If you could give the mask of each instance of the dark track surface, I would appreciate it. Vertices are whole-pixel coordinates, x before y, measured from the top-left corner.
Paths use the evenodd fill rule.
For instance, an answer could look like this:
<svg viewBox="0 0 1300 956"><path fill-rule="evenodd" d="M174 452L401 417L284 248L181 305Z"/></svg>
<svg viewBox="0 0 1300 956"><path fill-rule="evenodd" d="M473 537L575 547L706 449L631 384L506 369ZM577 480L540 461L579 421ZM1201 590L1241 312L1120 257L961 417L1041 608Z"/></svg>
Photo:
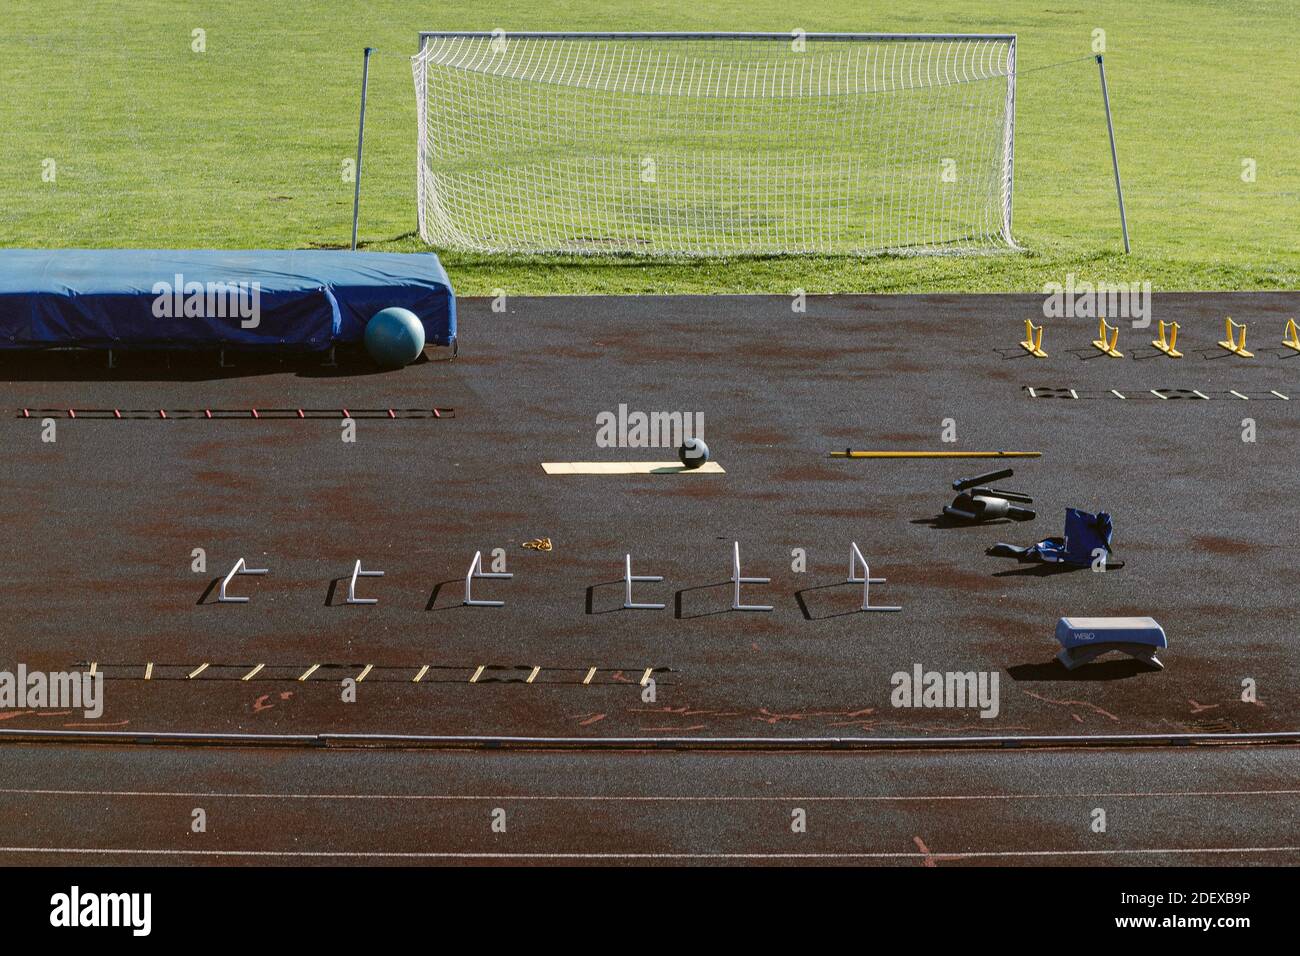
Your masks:
<svg viewBox="0 0 1300 956"><path fill-rule="evenodd" d="M862 864L904 866L999 865L1295 865L1300 862L1300 838L1295 823L1300 795L1300 748L1193 748L1108 752L944 752L829 755L440 753L47 747L0 747L0 865L175 864L206 865L473 864ZM207 833L189 832L195 808L206 812ZM806 812L806 833L791 832L794 810ZM504 810L505 833L491 831L492 812ZM1105 833L1090 829L1096 809L1105 811Z"/></svg>
<svg viewBox="0 0 1300 956"><path fill-rule="evenodd" d="M456 408L454 420L358 421L356 444L343 444L334 421L59 421L57 443L40 443L40 421L4 418L1 577L5 584L0 665L58 668L93 660L110 676L103 720L49 712L6 714L5 727L220 731L656 736L1067 734L1296 729L1300 560L1291 539L1300 445L1300 354L1275 348L1300 295L1157 296L1155 317L1181 323L1182 362L1151 356L1151 332L1123 328L1119 346L1143 359L1090 358L1095 320L1048 321L1046 361L1020 356L1024 317L1038 318L1041 297L811 297L806 316L791 315L788 298L517 299L499 316L483 300L462 303L462 356L383 375L200 366L146 380L129 367L109 375L84 362L25 371L12 356L0 360L5 407L240 408ZM943 419L955 418L959 449L1041 449L1043 459L1016 463L1016 485L1034 493L1041 517L1033 523L948 530L932 526L952 481L996 462L830 461L825 453L840 448L938 448ZM665 450L597 450L595 415L623 404L639 410L701 411L722 476L546 477L540 461L671 458ZM1118 659L1067 675L1054 663L1053 624L1062 615L1153 614L1170 634L1165 673L1145 673ZM1113 512L1123 571L1046 574L982 554L996 540L1027 544L1060 531L1066 505ZM890 707L891 673L925 669L997 671L1001 681L1000 715ZM481 582L505 609L459 608L461 581L475 549L506 548L514 580ZM1155 386L1201 389L1214 401L1028 399L1025 386L1142 392ZM843 580L851 540L889 581L872 592L877 602L904 605L901 615L852 614L861 592ZM740 540L746 573L774 579L745 593L777 608L767 615L728 612L731 541ZM622 553L630 549L638 572L665 575L663 585L638 585L640 599L668 602L665 612L619 611ZM240 556L272 573L235 584L251 605L216 606L209 588ZM1225 312L1250 324L1251 362L1215 350ZM387 573L360 586L379 606L339 607L354 560ZM480 664L540 669L534 683L467 683ZM373 664L355 705L340 702L337 680ZM636 685L646 667L662 667L656 702L642 702ZM1291 393L1293 401L1225 398L1227 390ZM550 555L521 550L519 543L543 535L556 542ZM808 573L790 571L794 547L808 549ZM207 573L190 572L191 549L206 549ZM313 663L337 664L304 683L293 679ZM1244 679L1258 682L1259 703L1240 702ZM1244 417L1256 420L1258 442L1240 441ZM418 687L409 681L423 664L439 665ZM182 678L202 662L215 664L193 681Z"/></svg>

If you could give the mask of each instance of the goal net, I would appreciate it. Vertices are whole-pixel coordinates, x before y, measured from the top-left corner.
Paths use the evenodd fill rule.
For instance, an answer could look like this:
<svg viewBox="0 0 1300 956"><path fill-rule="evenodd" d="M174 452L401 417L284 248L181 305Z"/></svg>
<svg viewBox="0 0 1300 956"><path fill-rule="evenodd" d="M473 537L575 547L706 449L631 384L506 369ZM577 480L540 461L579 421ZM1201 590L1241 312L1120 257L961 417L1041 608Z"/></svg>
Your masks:
<svg viewBox="0 0 1300 956"><path fill-rule="evenodd" d="M956 253L1011 248L1015 73L1015 36L803 34L510 34L425 32L413 65L418 102L419 226L423 241L438 247L488 252L701 255Z"/></svg>

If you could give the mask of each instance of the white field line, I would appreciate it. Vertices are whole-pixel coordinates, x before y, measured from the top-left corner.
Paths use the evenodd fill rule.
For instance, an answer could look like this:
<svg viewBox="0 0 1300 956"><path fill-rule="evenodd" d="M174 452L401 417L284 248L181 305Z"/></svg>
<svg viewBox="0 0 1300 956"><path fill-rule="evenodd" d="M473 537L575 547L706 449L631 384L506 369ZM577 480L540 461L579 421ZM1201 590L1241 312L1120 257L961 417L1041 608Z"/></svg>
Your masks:
<svg viewBox="0 0 1300 956"><path fill-rule="evenodd" d="M135 798L184 798L320 800L441 801L617 802L847 802L982 801L1007 801L1099 798L1207 798L1269 796L1300 796L1300 789L1180 791L1055 792L1012 794L832 795L809 795L805 794L748 796L723 794L687 795L600 795L394 794L314 793L275 793L196 791L160 791L0 788L0 795L69 796Z"/></svg>
<svg viewBox="0 0 1300 956"><path fill-rule="evenodd" d="M420 851L353 851L154 849L0 846L0 853L125 856L180 856L295 858L500 859L513 860L753 860L899 859L919 860L1134 856L1151 855L1170 855L1179 856L1227 854L1241 855L1300 852L1300 846L1102 849L1088 850L963 851L950 853L913 851L909 852L773 853L604 852L456 852Z"/></svg>

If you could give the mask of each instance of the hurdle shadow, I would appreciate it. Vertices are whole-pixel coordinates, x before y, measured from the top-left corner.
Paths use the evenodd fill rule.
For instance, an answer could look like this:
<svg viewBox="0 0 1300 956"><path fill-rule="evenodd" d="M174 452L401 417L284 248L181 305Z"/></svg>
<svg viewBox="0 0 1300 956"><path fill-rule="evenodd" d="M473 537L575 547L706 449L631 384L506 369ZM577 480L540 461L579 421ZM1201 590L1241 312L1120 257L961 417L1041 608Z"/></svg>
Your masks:
<svg viewBox="0 0 1300 956"><path fill-rule="evenodd" d="M454 604L446 604L439 606L437 603L439 596L443 589L449 585L459 584L463 584L464 578L458 578L440 582L435 585L425 606L425 611L443 611L463 607L463 601L458 601Z"/></svg>
<svg viewBox="0 0 1300 956"><path fill-rule="evenodd" d="M993 349L994 353L999 355L1005 361L1010 361L1020 359L1033 359L1036 357L1023 348L1017 347L1013 349L1000 347Z"/></svg>
<svg viewBox="0 0 1300 956"><path fill-rule="evenodd" d="M1080 347L1063 350L1068 354L1074 355L1079 360L1084 362L1099 359L1112 358L1098 349L1092 347L1084 348Z"/></svg>
<svg viewBox="0 0 1300 956"><path fill-rule="evenodd" d="M1241 358L1241 357L1225 349L1214 346L1207 346L1189 350L1188 354L1198 354L1206 361L1219 361L1224 359Z"/></svg>
<svg viewBox="0 0 1300 956"><path fill-rule="evenodd" d="M852 582L841 581L833 583L813 586L795 592L795 599L805 620L812 621L820 621L855 615L861 613L861 583L856 584ZM843 587L854 587L858 596L858 600L852 608L818 616L814 616L805 597L806 594Z"/></svg>
<svg viewBox="0 0 1300 956"><path fill-rule="evenodd" d="M339 584L346 578L343 577L336 577L329 582L325 599L324 606L329 607L337 606L335 603L335 598ZM350 581L350 575L346 579Z"/></svg>
<svg viewBox="0 0 1300 956"><path fill-rule="evenodd" d="M208 600L218 587L222 578L219 576L213 578L209 583L196 603L196 606L203 606L209 603L216 603Z"/></svg>
<svg viewBox="0 0 1300 956"><path fill-rule="evenodd" d="M1153 346L1149 346L1136 349L1131 349L1129 354L1134 361L1144 361L1163 357L1167 357L1165 353Z"/></svg>
<svg viewBox="0 0 1300 956"><path fill-rule="evenodd" d="M621 601L616 606L603 609L598 611L594 609L594 603L595 593L598 588L603 588L623 585L625 581L621 578L613 581L602 582L586 587L585 611L586 615L600 615L618 612L624 610Z"/></svg>
<svg viewBox="0 0 1300 956"><path fill-rule="evenodd" d="M1006 668L1012 679L1018 682L1093 681L1110 681L1128 679L1144 674L1159 673L1161 669L1149 666L1134 658L1116 659L1090 662L1071 671L1054 657L1050 662L1014 665Z"/></svg>
<svg viewBox="0 0 1300 956"><path fill-rule="evenodd" d="M733 583L729 580L720 582L679 589L674 594L674 618L678 620L688 620L732 613L732 609L729 600L725 608L717 610L688 615L684 614L684 595L690 592L710 590L717 588L731 588Z"/></svg>

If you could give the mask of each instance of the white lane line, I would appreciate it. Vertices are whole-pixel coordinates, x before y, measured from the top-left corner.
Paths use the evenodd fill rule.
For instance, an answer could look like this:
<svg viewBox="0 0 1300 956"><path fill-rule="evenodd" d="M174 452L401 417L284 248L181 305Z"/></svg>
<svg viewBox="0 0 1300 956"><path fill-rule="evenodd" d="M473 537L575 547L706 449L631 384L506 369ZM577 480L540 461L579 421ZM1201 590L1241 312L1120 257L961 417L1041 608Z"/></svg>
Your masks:
<svg viewBox="0 0 1300 956"><path fill-rule="evenodd" d="M221 792L217 791L155 791L0 788L0 795L116 797L323 800L457 801L478 801L501 800L543 802L812 802L1000 801L1045 800L1096 798L1210 798L1264 796L1300 796L1300 789L1189 791L1055 792L1016 794L831 795L651 795L571 795L415 794L289 793Z"/></svg>
<svg viewBox="0 0 1300 956"><path fill-rule="evenodd" d="M1129 848L1082 850L1056 850L928 852L770 852L697 853L649 852L459 852L419 851L341 851L102 848L0 846L0 853L22 853L68 855L143 856L200 856L223 857L461 859L524 859L547 860L587 859L691 860L728 859L935 859L1094 857L1158 855L1238 855L1300 852L1300 846L1169 848Z"/></svg>

